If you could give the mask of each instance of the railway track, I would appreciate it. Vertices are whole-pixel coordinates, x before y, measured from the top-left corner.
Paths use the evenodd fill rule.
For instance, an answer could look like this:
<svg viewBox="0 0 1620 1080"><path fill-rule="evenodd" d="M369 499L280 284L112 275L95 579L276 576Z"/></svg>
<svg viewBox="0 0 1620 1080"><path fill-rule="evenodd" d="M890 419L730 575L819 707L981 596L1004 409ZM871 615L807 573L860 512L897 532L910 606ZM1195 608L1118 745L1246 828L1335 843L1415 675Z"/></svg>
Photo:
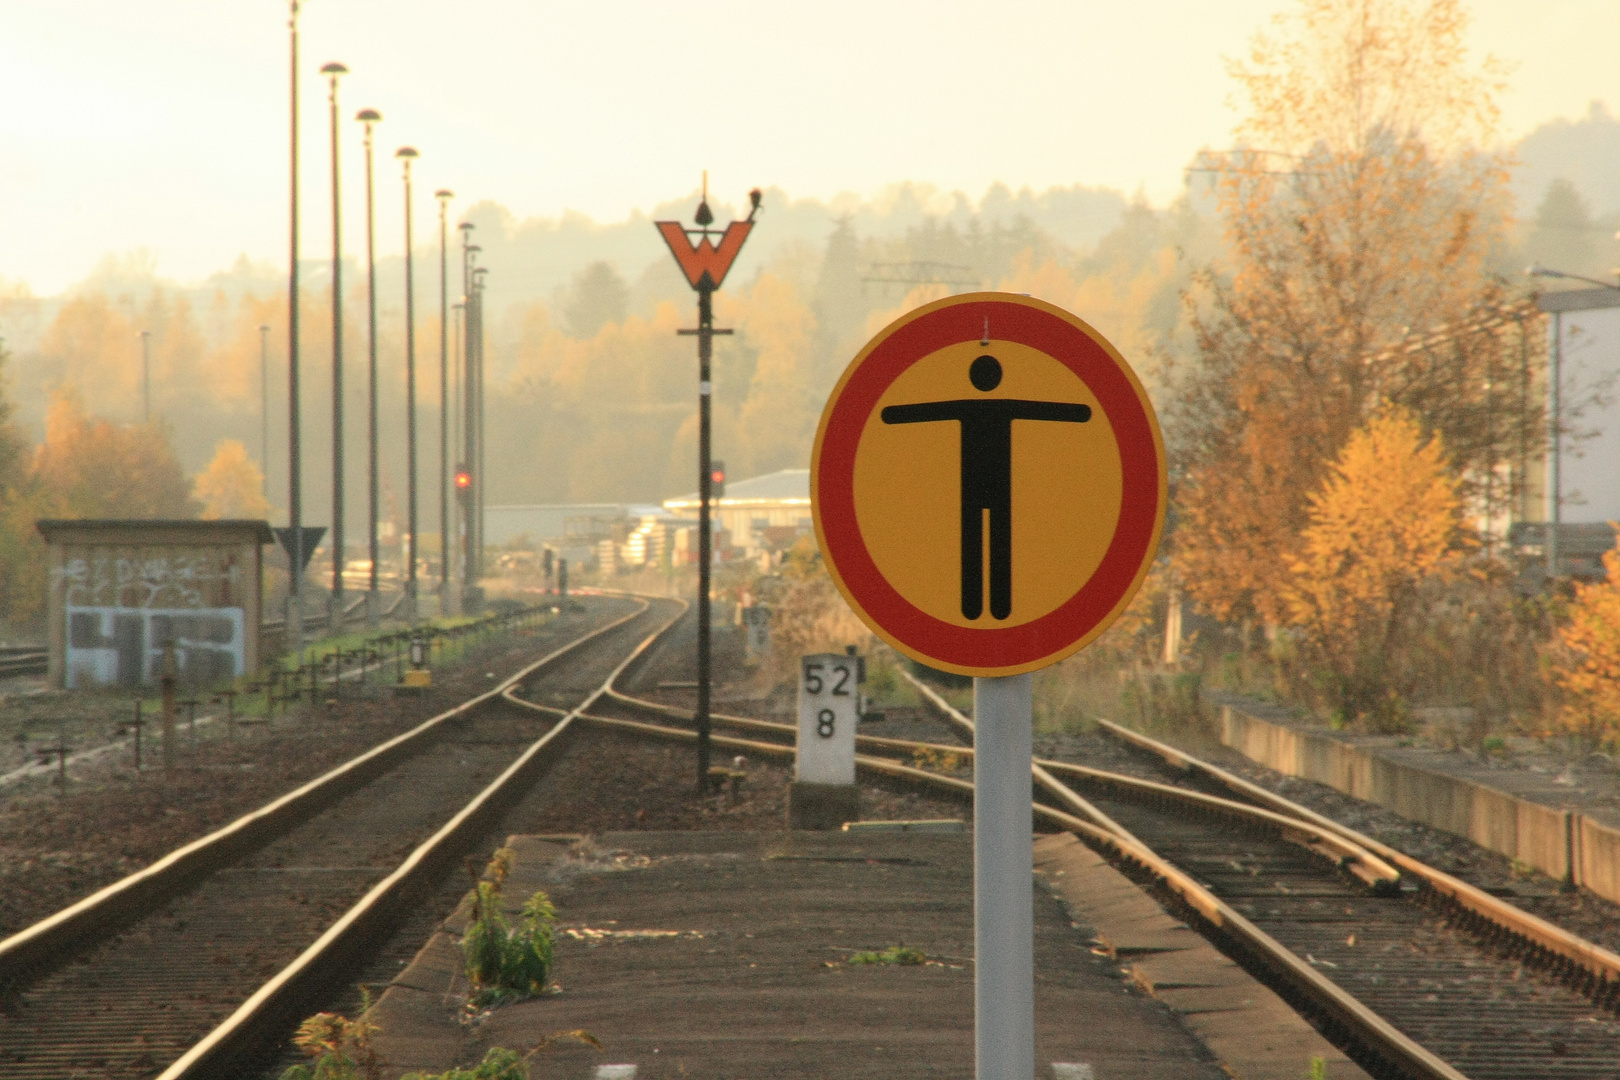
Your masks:
<svg viewBox="0 0 1620 1080"><path fill-rule="evenodd" d="M228 1076L263 1045L284 1035L369 946L402 918L412 898L460 871L458 859L539 772L566 725L536 724L531 712L511 708L501 691L514 684L535 682L534 693L560 701L592 700L602 678L622 669L646 644L647 633L679 612L672 602L608 600L614 619L575 639L482 693L0 944L0 1078Z"/></svg>
<svg viewBox="0 0 1620 1080"><path fill-rule="evenodd" d="M34 646L0 647L0 679L45 673L48 668L48 651ZM345 608L343 620L346 625L365 621L365 598L362 596ZM331 622L326 616L310 615L304 618L305 630L323 631ZM286 618L265 620L260 626L272 634L285 633ZM402 604L405 594L401 592L393 595L382 612L383 617L391 617Z"/></svg>
<svg viewBox="0 0 1620 1080"><path fill-rule="evenodd" d="M1110 725L1107 732L1135 755L1121 772L1054 760L1036 764L1037 818L1074 832L1152 890L1312 1020L1374 1076L1396 1078L1613 1077L1620 1059L1620 957L1266 790L1144 737ZM72 961L23 988L0 1021L0 1076L151 1075L173 1057L162 1078L231 1075L229 1067L285 1031L397 917L400 900L449 867L499 802L511 799L559 741L590 725L658 739L691 741L690 711L626 693L617 681L675 623L676 604L667 601L595 631L428 724L442 727L432 740L347 797L213 866L184 894L147 898L148 913ZM858 760L862 772L972 796L969 780L906 763L951 751L969 758L968 746L861 735ZM716 713L716 748L791 758L792 726ZM561 687L545 677L555 660L570 654L596 673ZM971 722L923 686L936 709L970 742ZM31 1035L24 1061L8 1060L4 1049L16 1034ZM0 979L14 961L12 941L0 943ZM245 920L273 909L282 921Z"/></svg>
<svg viewBox="0 0 1620 1080"><path fill-rule="evenodd" d="M1124 728L1104 724L1108 734L1135 755L1134 767L1118 773L1056 760L1036 764L1037 817L1075 832L1205 931L1223 950L1284 996L1375 1077L1489 1080L1530 1077L1611 1078L1620 1070L1620 956L1247 781ZM905 764L902 759L949 751L971 758L970 747L858 735L858 761L863 770L971 794L971 782ZM692 740L688 711L610 689L601 704L579 720L657 738ZM788 725L717 713L714 724L740 733L716 736L716 746L762 755L791 756L794 729ZM931 704L971 743L971 722L923 685Z"/></svg>
<svg viewBox="0 0 1620 1080"><path fill-rule="evenodd" d="M35 646L0 646L0 679L18 676L43 673L48 667L48 652Z"/></svg>

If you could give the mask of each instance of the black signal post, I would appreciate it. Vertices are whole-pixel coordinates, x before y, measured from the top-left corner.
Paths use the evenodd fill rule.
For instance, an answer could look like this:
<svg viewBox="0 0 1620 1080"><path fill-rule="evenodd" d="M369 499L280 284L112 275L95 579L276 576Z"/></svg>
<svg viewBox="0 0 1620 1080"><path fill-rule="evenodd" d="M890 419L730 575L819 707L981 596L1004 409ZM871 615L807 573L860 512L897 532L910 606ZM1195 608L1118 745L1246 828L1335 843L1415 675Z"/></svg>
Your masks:
<svg viewBox="0 0 1620 1080"><path fill-rule="evenodd" d="M676 331L681 335L698 337L700 430L699 435L699 574L697 616L697 704L694 717L698 733L698 790L701 797L707 790L710 761L711 615L710 590L712 556L710 507L713 479L711 455L712 337L734 332L713 326L712 295L718 290L752 228L762 198L758 188L750 192L751 212L745 221L731 223L723 230L709 228L715 219L707 203L706 173L702 197L694 217L697 228L687 228L676 220L655 223L698 297L698 327ZM717 248L713 242L714 237L721 238Z"/></svg>

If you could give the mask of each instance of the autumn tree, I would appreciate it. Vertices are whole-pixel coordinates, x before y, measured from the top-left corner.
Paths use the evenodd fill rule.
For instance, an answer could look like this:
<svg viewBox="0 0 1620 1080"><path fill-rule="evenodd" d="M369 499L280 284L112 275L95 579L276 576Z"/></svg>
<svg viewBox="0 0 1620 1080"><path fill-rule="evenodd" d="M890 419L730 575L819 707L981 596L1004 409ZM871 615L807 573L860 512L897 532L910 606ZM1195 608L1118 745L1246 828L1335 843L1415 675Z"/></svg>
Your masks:
<svg viewBox="0 0 1620 1080"><path fill-rule="evenodd" d="M1403 410L1389 409L1352 434L1330 469L1323 485L1306 496L1308 523L1301 537L1301 556L1289 565L1288 618L1301 632L1302 652L1326 682L1331 707L1343 719L1365 717L1386 724L1401 706L1400 655L1415 642L1403 639L1424 583L1448 578L1458 568L1461 501L1438 434L1425 438L1415 417Z"/></svg>
<svg viewBox="0 0 1620 1080"><path fill-rule="evenodd" d="M1387 403L1410 408L1424 430L1442 434L1461 493L1479 511L1512 497L1507 484L1493 481L1535 427L1538 403L1514 391L1518 341L1503 318L1504 297L1488 271L1488 256L1505 234L1508 196L1504 158L1486 149L1497 120L1495 67L1469 63L1464 43L1467 20L1459 0L1300 0L1293 14L1255 38L1248 58L1231 66L1246 117L1238 128L1242 149L1204 157L1226 233L1227 256L1200 276L1190 307L1198 358L1175 373L1177 396L1170 410L1179 457L1188 464L1178 486L1179 529L1175 535L1177 574L1203 609L1224 618L1256 616L1273 625L1288 617L1291 566L1301 557L1314 492L1351 434Z"/></svg>
<svg viewBox="0 0 1620 1080"><path fill-rule="evenodd" d="M1604 555L1606 581L1576 584L1567 622L1560 629L1549 655L1551 680L1564 697L1558 715L1560 726L1593 745L1620 741L1620 551L1611 550Z"/></svg>
<svg viewBox="0 0 1620 1080"><path fill-rule="evenodd" d="M191 486L174 453L167 431L158 424L121 426L87 414L78 393L64 389L53 398L45 418L45 440L35 451L31 470L51 516L74 518L183 518L195 516L197 509L191 498Z"/></svg>
<svg viewBox="0 0 1620 1080"><path fill-rule="evenodd" d="M14 418L14 406L8 396L5 375L10 355L0 346L0 627L25 620L35 615L43 599L43 546L34 530L36 489L27 467L27 443Z"/></svg>
<svg viewBox="0 0 1620 1080"><path fill-rule="evenodd" d="M576 338L593 338L606 325L622 323L628 314L629 300L629 286L611 263L599 260L590 264L574 278L564 312L569 329Z"/></svg>
<svg viewBox="0 0 1620 1080"><path fill-rule="evenodd" d="M210 520L268 518L272 507L264 495L264 476L257 464L249 458L244 444L235 439L224 439L218 443L215 455L205 470L194 481L194 499L202 504L201 518Z"/></svg>

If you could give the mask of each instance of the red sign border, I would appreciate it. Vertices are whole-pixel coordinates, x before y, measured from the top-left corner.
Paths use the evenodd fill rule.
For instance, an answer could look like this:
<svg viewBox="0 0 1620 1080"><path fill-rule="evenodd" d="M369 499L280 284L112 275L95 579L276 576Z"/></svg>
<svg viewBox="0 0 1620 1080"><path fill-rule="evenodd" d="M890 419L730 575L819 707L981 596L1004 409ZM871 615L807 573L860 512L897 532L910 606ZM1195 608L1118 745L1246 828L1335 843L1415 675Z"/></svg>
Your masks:
<svg viewBox="0 0 1620 1080"><path fill-rule="evenodd" d="M1127 362L1102 335L1078 317L1054 305L1015 293L981 292L950 297L923 306L899 318L876 335L849 364L829 398L817 429L811 468L812 514L823 558L843 596L872 631L899 651L930 666L968 676L1006 676L1042 668L1076 652L1102 633L1129 604L1151 566L1163 528L1168 486L1163 438L1149 397ZM1109 419L1121 452L1124 497L1119 522L1099 567L1077 593L1052 613L1019 626L967 628L937 619L908 602L886 581L867 549L856 518L853 487L854 464L860 437L877 401L895 379L919 359L949 345L978 340L988 319L991 339L1011 341L1045 352L1069 367L1088 386Z"/></svg>

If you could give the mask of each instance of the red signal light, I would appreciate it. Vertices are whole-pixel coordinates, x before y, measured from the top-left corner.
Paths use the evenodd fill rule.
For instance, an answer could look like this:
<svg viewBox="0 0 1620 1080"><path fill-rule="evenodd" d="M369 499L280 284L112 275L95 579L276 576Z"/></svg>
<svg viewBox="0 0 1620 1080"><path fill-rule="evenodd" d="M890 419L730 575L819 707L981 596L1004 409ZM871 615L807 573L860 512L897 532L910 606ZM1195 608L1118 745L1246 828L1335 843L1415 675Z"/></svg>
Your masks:
<svg viewBox="0 0 1620 1080"><path fill-rule="evenodd" d="M472 481L471 473L465 470L461 470L456 473L454 482L456 487L461 490L465 490L470 488Z"/></svg>

